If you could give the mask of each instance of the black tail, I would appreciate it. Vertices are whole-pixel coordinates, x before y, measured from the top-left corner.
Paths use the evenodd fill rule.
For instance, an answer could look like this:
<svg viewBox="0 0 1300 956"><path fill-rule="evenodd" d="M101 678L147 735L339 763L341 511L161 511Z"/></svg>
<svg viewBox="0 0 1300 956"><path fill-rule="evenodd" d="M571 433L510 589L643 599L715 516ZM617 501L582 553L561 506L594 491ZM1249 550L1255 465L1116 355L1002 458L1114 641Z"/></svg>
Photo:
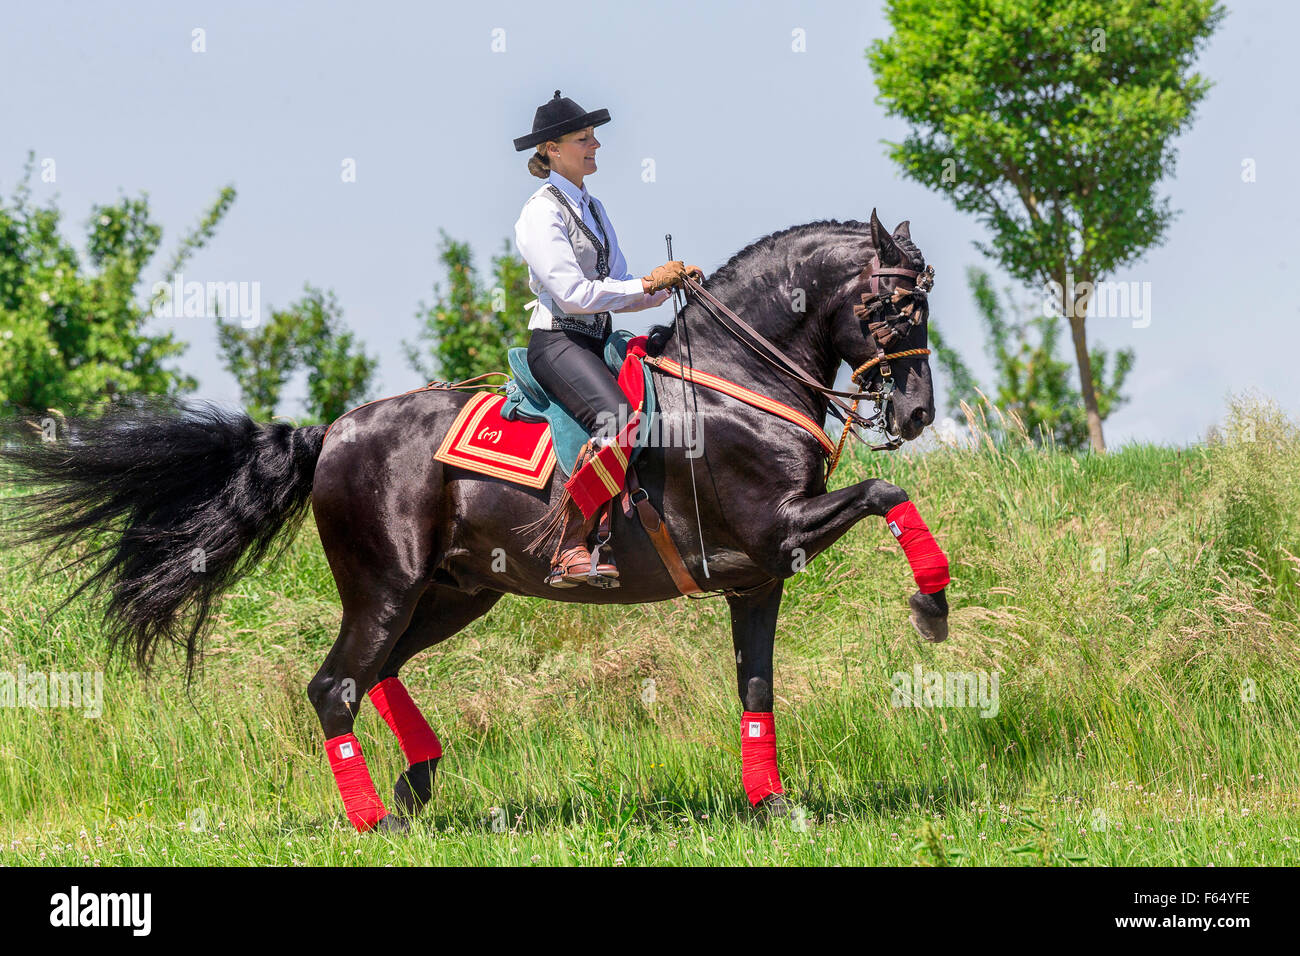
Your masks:
<svg viewBox="0 0 1300 956"><path fill-rule="evenodd" d="M12 512L5 524L7 544L51 542L42 560L85 539L90 549L63 567L91 561L96 570L55 611L89 588L112 592L103 619L113 649L130 648L139 667L148 672L160 638L185 647L187 677L192 675L212 609L222 592L265 556L282 529L296 529L305 515L326 426L295 428L286 423L258 424L246 415L213 405L154 401L134 408L115 409L101 418L46 422L48 433L36 438L14 434L0 444L0 462L10 465L9 483L36 485L42 491L0 501Z"/></svg>

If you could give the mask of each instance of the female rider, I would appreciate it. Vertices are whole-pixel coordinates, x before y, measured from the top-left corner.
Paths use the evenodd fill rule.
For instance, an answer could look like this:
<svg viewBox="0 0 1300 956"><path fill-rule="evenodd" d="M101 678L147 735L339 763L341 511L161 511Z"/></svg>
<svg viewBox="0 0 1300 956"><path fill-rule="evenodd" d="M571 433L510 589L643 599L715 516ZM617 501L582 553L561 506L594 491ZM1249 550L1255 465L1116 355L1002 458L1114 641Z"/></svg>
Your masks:
<svg viewBox="0 0 1300 956"><path fill-rule="evenodd" d="M611 222L602 204L588 193L583 179L597 170L594 155L600 145L593 128L611 120L606 108L588 113L557 89L552 99L537 109L531 133L514 140L516 151L534 148L526 166L531 174L547 182L527 199L515 227L515 244L529 268L529 287L537 295L529 325L528 364L538 382L578 420L592 438L575 465L574 474L591 449L612 441L619 425L627 422L626 398L603 358L606 341L612 330L611 312L634 312L660 305L688 272L702 279L699 268L671 260L638 279L628 271ZM598 515L587 518L570 498L564 528L546 583L558 587L572 587L582 582L604 587L617 586L618 570L605 550L593 576L588 539Z"/></svg>

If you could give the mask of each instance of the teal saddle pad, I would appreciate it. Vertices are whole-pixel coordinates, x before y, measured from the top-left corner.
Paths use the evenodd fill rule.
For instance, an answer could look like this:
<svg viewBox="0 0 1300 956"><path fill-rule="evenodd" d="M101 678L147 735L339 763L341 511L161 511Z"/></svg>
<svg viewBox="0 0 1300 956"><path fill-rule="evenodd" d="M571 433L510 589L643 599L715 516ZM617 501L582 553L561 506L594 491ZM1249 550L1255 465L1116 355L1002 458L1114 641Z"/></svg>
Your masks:
<svg viewBox="0 0 1300 956"><path fill-rule="evenodd" d="M563 474L568 478L579 451L591 436L569 411L537 381L528 365L526 348L517 347L509 349L507 358L512 378L505 383L505 400L499 411L502 418L510 420L545 421L549 424L555 453ZM604 356L607 366L616 377L624 362L628 342L635 336L627 330L614 330L606 341ZM645 368L645 396L643 415L647 421L653 421L657 406L654 380L650 370ZM641 449L639 441L628 460L635 461ZM639 434L643 436L649 432L644 427Z"/></svg>

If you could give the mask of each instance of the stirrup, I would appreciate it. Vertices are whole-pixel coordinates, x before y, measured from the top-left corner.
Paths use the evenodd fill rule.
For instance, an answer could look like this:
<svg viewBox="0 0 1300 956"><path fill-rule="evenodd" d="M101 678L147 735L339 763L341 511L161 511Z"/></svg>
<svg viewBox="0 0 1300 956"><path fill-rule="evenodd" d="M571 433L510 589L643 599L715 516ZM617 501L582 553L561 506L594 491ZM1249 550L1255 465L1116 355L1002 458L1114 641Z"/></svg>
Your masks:
<svg viewBox="0 0 1300 956"><path fill-rule="evenodd" d="M550 586L560 588L571 588L576 587L585 580L589 572L590 556L585 547L579 545L565 550L562 554L558 553L553 559L551 568L543 582Z"/></svg>
<svg viewBox="0 0 1300 956"><path fill-rule="evenodd" d="M596 588L609 589L620 587L618 570L611 557L603 566L600 562L600 553L602 548L609 544L611 537L610 523L612 501L601 506L596 543L590 552L590 564L584 582Z"/></svg>
<svg viewBox="0 0 1300 956"><path fill-rule="evenodd" d="M590 552L590 562L588 571L584 579L585 583L594 587L605 589L618 588L620 584L617 566L610 561L603 565L599 564L601 548L610 541L607 533L603 538L600 538Z"/></svg>

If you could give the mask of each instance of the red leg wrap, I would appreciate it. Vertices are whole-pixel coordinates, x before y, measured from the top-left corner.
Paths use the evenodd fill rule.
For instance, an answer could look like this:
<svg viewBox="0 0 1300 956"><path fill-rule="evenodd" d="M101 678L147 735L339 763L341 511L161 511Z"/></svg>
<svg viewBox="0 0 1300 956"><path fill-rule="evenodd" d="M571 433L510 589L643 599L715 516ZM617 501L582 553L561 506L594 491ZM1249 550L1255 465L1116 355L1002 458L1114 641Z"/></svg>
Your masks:
<svg viewBox="0 0 1300 956"><path fill-rule="evenodd" d="M390 727L410 765L414 765L428 760L442 758L442 749L440 741L414 702L398 677L391 677L380 682L371 689L369 696L380 714Z"/></svg>
<svg viewBox="0 0 1300 956"><path fill-rule="evenodd" d="M895 506L886 513L885 519L891 531L898 540L912 569L914 578L921 593L928 594L936 593L946 587L950 581L948 560L918 512L913 502L909 500Z"/></svg>
<svg viewBox="0 0 1300 956"><path fill-rule="evenodd" d="M349 733L326 740L326 749L330 765L343 800L347 817L359 832L368 832L388 813L375 789L355 734Z"/></svg>
<svg viewBox="0 0 1300 956"><path fill-rule="evenodd" d="M742 781L751 804L755 805L767 795L783 793L776 757L776 745L773 714L769 712L764 713L744 712L742 716L741 741Z"/></svg>

